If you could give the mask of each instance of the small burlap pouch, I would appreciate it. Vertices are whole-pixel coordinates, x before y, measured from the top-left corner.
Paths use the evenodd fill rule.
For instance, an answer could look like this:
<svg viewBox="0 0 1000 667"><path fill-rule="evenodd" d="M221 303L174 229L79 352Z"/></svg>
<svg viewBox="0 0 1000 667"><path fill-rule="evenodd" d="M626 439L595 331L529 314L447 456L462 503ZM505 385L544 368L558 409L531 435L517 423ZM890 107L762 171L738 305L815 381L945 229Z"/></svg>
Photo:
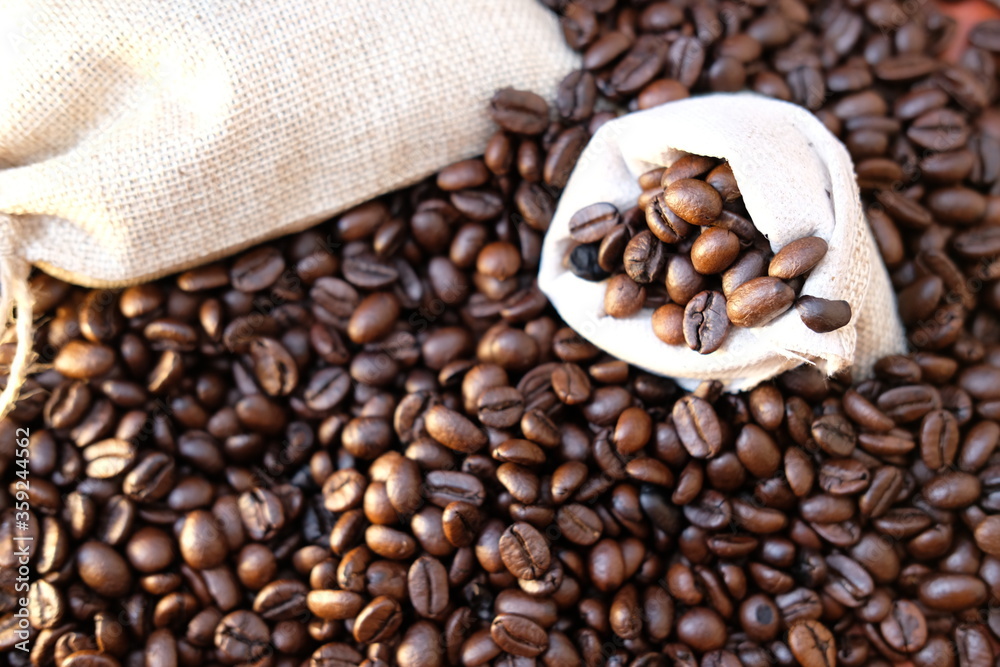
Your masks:
<svg viewBox="0 0 1000 667"><path fill-rule="evenodd" d="M604 125L590 141L564 191L544 243L538 284L567 324L602 349L641 368L678 379L689 390L703 380L720 380L728 391L745 390L803 363L812 363L830 375L853 365L855 378L867 377L878 357L906 350L906 342L889 279L863 213L852 163L844 146L807 110L791 104L746 93L709 95L680 101L628 115ZM729 160L751 218L776 252L795 239L816 234L829 244L828 253L807 278L800 294L850 302L854 314L850 325L823 335L805 327L794 307L762 328L731 328L725 344L716 352L704 356L686 347L667 345L654 335L648 308L627 319L613 319L602 310L606 282L588 282L566 270L563 260L572 243L568 223L574 212L595 202L609 202L624 210L634 205L640 192L637 177L652 168L671 165L681 151Z"/></svg>
<svg viewBox="0 0 1000 667"><path fill-rule="evenodd" d="M31 264L75 284L105 288L133 284L202 264L271 238L308 227L348 207L422 179L447 164L480 153L493 126L485 111L493 91L506 85L550 94L577 59L565 45L556 17L534 0L413 0L401 4L368 0L169 0L0 0L0 320L17 310L16 327L8 321L6 339L16 331L18 346L0 402L0 416L9 410L30 363L31 307L26 281Z"/></svg>

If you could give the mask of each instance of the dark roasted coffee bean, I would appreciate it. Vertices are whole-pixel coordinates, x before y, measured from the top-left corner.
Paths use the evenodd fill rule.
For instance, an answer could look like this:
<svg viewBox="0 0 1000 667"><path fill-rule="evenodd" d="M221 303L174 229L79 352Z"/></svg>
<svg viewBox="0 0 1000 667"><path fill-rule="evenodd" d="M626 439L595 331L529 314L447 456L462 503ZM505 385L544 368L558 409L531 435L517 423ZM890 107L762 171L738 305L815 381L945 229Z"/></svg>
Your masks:
<svg viewBox="0 0 1000 667"><path fill-rule="evenodd" d="M722 435L718 417L710 404L702 399L692 396L687 396L676 402L673 411L673 418L678 435L685 448L694 458L711 458L718 454L722 446Z"/></svg>
<svg viewBox="0 0 1000 667"><path fill-rule="evenodd" d="M609 83L616 93L626 95L635 93L652 80L662 70L667 54L668 48L666 42L660 38L652 35L645 35L635 41L632 47L613 69L610 78Z"/></svg>
<svg viewBox="0 0 1000 667"><path fill-rule="evenodd" d="M670 259L667 270L666 287L670 300L679 305L684 306L696 295L709 287L707 279L695 270L689 256L685 255L676 255Z"/></svg>
<svg viewBox="0 0 1000 667"><path fill-rule="evenodd" d="M646 289L631 278L625 274L617 274L608 281L604 301L605 312L612 317L621 319L629 317L639 312L645 304L646 298Z"/></svg>
<svg viewBox="0 0 1000 667"><path fill-rule="evenodd" d="M683 85L691 87L698 79L705 61L705 51L703 43L697 38L690 36L682 36L671 45L667 55L668 69L671 77L677 80Z"/></svg>
<svg viewBox="0 0 1000 667"><path fill-rule="evenodd" d="M768 270L768 275L782 279L787 280L797 277L806 273L816 266L826 254L828 246L825 240L818 237L805 237L789 243L778 252L771 261Z"/></svg>
<svg viewBox="0 0 1000 667"><path fill-rule="evenodd" d="M819 333L825 333L837 330L847 325L852 317L852 310L850 305L847 301L839 300L829 300L811 296L803 296L796 299L795 306L804 324L810 329Z"/></svg>
<svg viewBox="0 0 1000 667"><path fill-rule="evenodd" d="M774 277L762 277L752 279L742 284L731 292L727 299L727 314L730 321L736 326L755 327L766 324L790 308L795 299L795 293L787 284Z"/></svg>
<svg viewBox="0 0 1000 667"><path fill-rule="evenodd" d="M718 192L704 181L689 178L676 181L664 190L664 204L674 213L687 223L698 225L710 225L718 218L722 210L722 199Z"/></svg>
<svg viewBox="0 0 1000 667"><path fill-rule="evenodd" d="M648 228L656 237L665 243L675 243L685 238L690 234L692 229L691 225L680 217L667 205L664 193L659 193L650 200L645 209L645 215Z"/></svg>
<svg viewBox="0 0 1000 667"><path fill-rule="evenodd" d="M425 425L430 436L440 443L451 449L466 453L474 453L486 444L486 436L470 421L462 415L443 406L434 406L425 414Z"/></svg>
<svg viewBox="0 0 1000 667"><path fill-rule="evenodd" d="M497 92L493 97L490 104L490 114L494 121L503 128L514 133L532 135L541 133L547 128L549 119L549 108L544 99L534 93L507 88Z"/></svg>
<svg viewBox="0 0 1000 667"><path fill-rule="evenodd" d="M837 648L834 638L829 629L817 620L809 620L798 621L789 629L788 645L797 662L804 667L832 667L837 664Z"/></svg>
<svg viewBox="0 0 1000 667"><path fill-rule="evenodd" d="M568 265L571 272L575 275L586 280L595 281L604 280L620 261L621 255L616 259L610 270L604 268L600 260L600 249L597 244L584 244L575 247L571 252L568 258ZM623 242L621 251L623 254L625 244Z"/></svg>
<svg viewBox="0 0 1000 667"><path fill-rule="evenodd" d="M730 324L726 311L726 299L720 292L706 291L698 294L685 306L682 326L685 341L690 348L702 354L708 354L717 350L721 347L728 333Z"/></svg>
<svg viewBox="0 0 1000 667"><path fill-rule="evenodd" d="M665 245L649 231L645 230L630 239L625 248L623 255L623 261L626 273L635 282L641 284L647 284L661 279L666 266L667 258Z"/></svg>
<svg viewBox="0 0 1000 667"><path fill-rule="evenodd" d="M569 222L569 229L571 237L576 241L584 244L597 242L604 238L613 228L621 222L620 214L614 205L607 203L597 203L586 207L574 213Z"/></svg>
<svg viewBox="0 0 1000 667"><path fill-rule="evenodd" d="M668 167L664 169L659 184L664 190L672 183L678 180L696 178L704 175L715 166L716 162L714 159L698 155L687 154L679 158Z"/></svg>
<svg viewBox="0 0 1000 667"><path fill-rule="evenodd" d="M524 617L511 614L498 614L491 622L490 633L494 641L503 650L515 655L532 658L544 652L548 646L548 637L544 630L533 620Z"/></svg>
<svg viewBox="0 0 1000 667"><path fill-rule="evenodd" d="M585 130L579 127L571 127L560 134L551 148L545 161L543 172L543 179L546 184L555 188L564 188L578 159L589 140L589 136Z"/></svg>
<svg viewBox="0 0 1000 667"><path fill-rule="evenodd" d="M510 572L520 579L534 580L539 578L548 568L551 562L551 555L548 544L542 534L535 528L529 524L521 522L509 526L501 536L499 542L500 554L504 564Z"/></svg>

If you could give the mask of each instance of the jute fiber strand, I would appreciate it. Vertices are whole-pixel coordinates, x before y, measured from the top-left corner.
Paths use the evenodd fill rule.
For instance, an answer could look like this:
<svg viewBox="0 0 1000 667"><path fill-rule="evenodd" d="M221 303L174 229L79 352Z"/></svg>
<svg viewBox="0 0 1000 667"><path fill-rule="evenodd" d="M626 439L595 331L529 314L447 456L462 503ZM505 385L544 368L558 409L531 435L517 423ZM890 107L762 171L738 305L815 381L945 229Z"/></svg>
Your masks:
<svg viewBox="0 0 1000 667"><path fill-rule="evenodd" d="M0 415L8 413L30 362L31 306L26 281L31 264L75 284L96 287L126 286L199 265L277 236L306 228L348 207L422 179L447 164L480 153L492 128L486 109L493 91L507 85L549 94L578 60L565 45L556 17L534 0L412 0L402 3L362 0L86 0L0 0L0 286L7 341L17 332L17 350L0 403Z"/></svg>
<svg viewBox="0 0 1000 667"><path fill-rule="evenodd" d="M543 246L538 284L568 324L605 351L644 369L678 379L689 390L703 380L721 380L729 391L745 390L803 363L813 363L829 375L853 365L855 379L868 377L877 358L906 350L904 331L897 314L894 293L862 209L852 163L844 146L806 109L787 103L745 93L710 95L679 101L617 119L601 127L585 150L564 191ZM569 219L579 209L596 202L610 202L624 210L634 205L640 192L636 177L652 168L671 165L681 151L728 159L754 224L767 237L774 252L800 237L815 235L829 242L829 252L806 279L801 294L850 302L854 313L850 325L823 335L806 328L794 307L762 328L732 328L721 349L708 355L662 342L653 333L649 308L627 319L613 319L602 310L606 282L588 282L565 269L563 259L570 248Z"/></svg>

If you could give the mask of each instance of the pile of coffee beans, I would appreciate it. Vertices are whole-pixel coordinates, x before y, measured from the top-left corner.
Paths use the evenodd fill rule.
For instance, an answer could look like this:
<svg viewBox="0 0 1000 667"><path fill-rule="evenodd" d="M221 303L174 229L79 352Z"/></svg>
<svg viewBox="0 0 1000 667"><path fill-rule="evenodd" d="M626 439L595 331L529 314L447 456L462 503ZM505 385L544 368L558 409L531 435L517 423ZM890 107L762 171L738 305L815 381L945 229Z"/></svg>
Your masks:
<svg viewBox="0 0 1000 667"><path fill-rule="evenodd" d="M996 663L1000 593L1000 112L995 109L1000 23L980 24L957 65L940 61L952 24L929 4L890 2L551 0L584 66L564 81L553 109L531 92L501 90L490 107L499 127L481 158L460 162L417 185L356 208L307 231L173 277L123 290L82 289L38 273L31 280L40 318L35 343L46 370L31 378L16 409L0 426L0 647L6 664L65 667L168 665L338 666L623 665L985 666ZM699 92L747 88L808 106L845 142L855 159L869 219L895 286L914 352L881 360L872 379L827 378L804 366L744 394L724 395L713 382L689 392L604 354L561 323L534 283L541 241L561 188L592 131L617 114Z"/></svg>
<svg viewBox="0 0 1000 667"><path fill-rule="evenodd" d="M849 324L852 312L849 302L809 296L798 297L807 274L826 256L828 244L818 236L802 237L772 255L768 241L752 223L730 166L708 157L685 153L667 168L654 169L640 176L639 184L643 191L636 206L622 213L611 202L594 203L576 212L569 220L569 232L574 244L567 253L566 265L573 274L591 281L607 280L604 307L607 314L616 318L632 317L644 309L652 309L651 324L656 337L671 345L685 345L704 355L720 349L732 326L761 327L789 309L795 303L803 322L811 329L824 334Z"/></svg>

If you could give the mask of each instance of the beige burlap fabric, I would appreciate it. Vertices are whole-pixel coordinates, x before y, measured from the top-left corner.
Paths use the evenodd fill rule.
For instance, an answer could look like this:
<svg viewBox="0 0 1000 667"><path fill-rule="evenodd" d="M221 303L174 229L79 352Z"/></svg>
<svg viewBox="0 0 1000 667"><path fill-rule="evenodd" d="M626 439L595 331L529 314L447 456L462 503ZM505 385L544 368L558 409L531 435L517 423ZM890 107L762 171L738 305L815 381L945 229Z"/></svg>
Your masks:
<svg viewBox="0 0 1000 667"><path fill-rule="evenodd" d="M352 205L419 180L443 166L481 151L492 126L485 109L494 90L505 85L548 93L575 64L576 56L566 48L555 16L533 0L411 0L403 4L368 0L170 0L0 0L0 256L4 315L18 304L20 345L0 407L4 414L28 363L30 306L24 284L30 263L75 284L122 287L216 259L275 236L302 229Z"/></svg>
<svg viewBox="0 0 1000 667"><path fill-rule="evenodd" d="M729 391L744 390L804 362L813 363L830 375L853 364L856 377L866 377L879 356L904 351L906 344L892 288L862 210L852 164L846 149L813 115L799 106L747 94L711 95L680 101L623 117L602 127L585 150L562 196L544 243L539 285L567 323L599 347L635 365L677 379L689 389L704 379L721 380ZM797 238L817 234L829 243L829 253L807 277L801 294L849 301L855 314L849 326L823 335L806 328L794 308L762 328L733 328L720 351L703 356L683 346L668 346L653 335L649 310L619 321L603 313L604 284L585 281L567 271L562 261L571 243L567 223L574 212L587 205L607 200L623 209L633 206L640 192L636 177L651 168L670 165L680 150L729 160L751 218L776 251Z"/></svg>

